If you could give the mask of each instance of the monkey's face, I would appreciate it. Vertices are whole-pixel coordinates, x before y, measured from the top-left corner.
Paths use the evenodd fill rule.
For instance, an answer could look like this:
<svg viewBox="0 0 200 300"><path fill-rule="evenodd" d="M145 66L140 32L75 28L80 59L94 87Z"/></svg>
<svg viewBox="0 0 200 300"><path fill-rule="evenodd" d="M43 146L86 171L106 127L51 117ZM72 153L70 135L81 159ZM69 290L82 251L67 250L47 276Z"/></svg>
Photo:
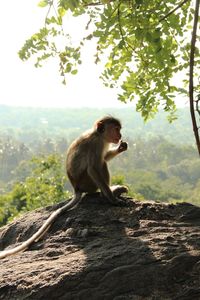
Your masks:
<svg viewBox="0 0 200 300"><path fill-rule="evenodd" d="M108 124L105 132L106 140L109 144L110 143L118 144L121 139L121 132L120 134L121 127L119 126L115 126L117 125L110 124L109 126Z"/></svg>

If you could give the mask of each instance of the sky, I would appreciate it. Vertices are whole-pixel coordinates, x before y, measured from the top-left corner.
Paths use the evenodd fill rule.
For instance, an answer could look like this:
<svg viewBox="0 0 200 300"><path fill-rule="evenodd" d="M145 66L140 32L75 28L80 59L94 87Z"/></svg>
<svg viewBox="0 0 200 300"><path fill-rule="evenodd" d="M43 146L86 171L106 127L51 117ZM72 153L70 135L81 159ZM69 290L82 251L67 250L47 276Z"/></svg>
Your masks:
<svg viewBox="0 0 200 300"><path fill-rule="evenodd" d="M126 105L117 100L118 91L104 87L99 77L102 66L96 66L93 58L95 47L94 43L90 42L84 52L83 63L78 74L67 78L67 86L62 84L62 79L59 74L57 65L55 59L44 64L43 68L35 68L33 61L21 61L17 53L23 45L25 41L40 28L43 26L46 13L46 8L39 8L38 5L39 0L19 0L15 1L2 1L0 13L0 39L1 43L0 52L0 76L1 80L0 97L0 104L23 106L56 107L115 107L125 107ZM75 38L79 33L80 29L75 22L70 25L71 32Z"/></svg>

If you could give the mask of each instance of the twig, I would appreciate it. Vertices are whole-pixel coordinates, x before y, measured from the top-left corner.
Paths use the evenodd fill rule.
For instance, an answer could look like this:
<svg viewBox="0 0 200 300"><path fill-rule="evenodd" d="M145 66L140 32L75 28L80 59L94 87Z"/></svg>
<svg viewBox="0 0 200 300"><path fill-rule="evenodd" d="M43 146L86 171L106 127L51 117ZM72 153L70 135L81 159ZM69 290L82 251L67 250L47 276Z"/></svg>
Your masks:
<svg viewBox="0 0 200 300"><path fill-rule="evenodd" d="M135 51L135 50L129 42L125 39L122 29L121 23L120 12L120 8L121 2L120 0L118 7L117 16L118 14L118 21L120 33L122 40L124 43L126 50L129 51L129 49L127 48L130 47L131 49L131 50ZM128 47L126 46L128 45Z"/></svg>
<svg viewBox="0 0 200 300"><path fill-rule="evenodd" d="M172 14L181 7L187 2L191 0L185 0L183 1L177 6L167 14L161 18L160 17L159 22L163 21L164 20L169 16Z"/></svg>
<svg viewBox="0 0 200 300"><path fill-rule="evenodd" d="M54 0L53 0L49 3L49 7L45 18L45 28L47 24L47 19L51 10L51 9L53 5Z"/></svg>
<svg viewBox="0 0 200 300"><path fill-rule="evenodd" d="M95 3L92 2L90 3L85 3L84 6L94 6L105 5L101 2L93 2ZM85 1L84 0L84 2L85 2Z"/></svg>

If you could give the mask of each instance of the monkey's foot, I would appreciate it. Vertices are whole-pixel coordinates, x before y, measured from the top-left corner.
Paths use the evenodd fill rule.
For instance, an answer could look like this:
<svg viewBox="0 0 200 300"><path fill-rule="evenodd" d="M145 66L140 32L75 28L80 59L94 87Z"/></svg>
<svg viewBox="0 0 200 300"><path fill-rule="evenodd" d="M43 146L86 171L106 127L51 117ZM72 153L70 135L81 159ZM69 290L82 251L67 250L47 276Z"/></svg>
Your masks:
<svg viewBox="0 0 200 300"><path fill-rule="evenodd" d="M116 186L111 186L111 190L115 198L116 197L120 197L122 195L120 194L127 193L128 193L128 188L126 186L114 185Z"/></svg>

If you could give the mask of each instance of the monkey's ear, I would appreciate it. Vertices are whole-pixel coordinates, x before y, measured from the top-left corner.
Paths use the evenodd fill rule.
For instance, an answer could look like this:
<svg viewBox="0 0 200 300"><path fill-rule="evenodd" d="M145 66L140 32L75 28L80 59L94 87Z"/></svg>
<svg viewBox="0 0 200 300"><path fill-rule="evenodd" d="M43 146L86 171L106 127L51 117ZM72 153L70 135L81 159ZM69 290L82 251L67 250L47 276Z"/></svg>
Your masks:
<svg viewBox="0 0 200 300"><path fill-rule="evenodd" d="M97 126L97 132L102 133L105 131L105 127L103 123L104 122L99 121L101 122L98 122L96 126Z"/></svg>

